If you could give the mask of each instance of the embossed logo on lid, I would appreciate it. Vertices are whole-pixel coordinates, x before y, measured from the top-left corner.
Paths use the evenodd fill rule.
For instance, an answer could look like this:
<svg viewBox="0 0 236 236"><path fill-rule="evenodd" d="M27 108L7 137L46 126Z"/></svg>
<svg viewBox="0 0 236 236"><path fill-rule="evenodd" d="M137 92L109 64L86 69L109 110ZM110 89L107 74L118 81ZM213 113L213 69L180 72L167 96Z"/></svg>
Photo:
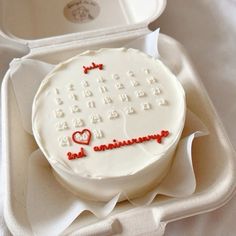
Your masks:
<svg viewBox="0 0 236 236"><path fill-rule="evenodd" d="M100 9L99 5L95 1L91 0L71 0L64 8L64 14L65 18L71 22L76 23L84 23L89 22L93 20L99 15Z"/></svg>

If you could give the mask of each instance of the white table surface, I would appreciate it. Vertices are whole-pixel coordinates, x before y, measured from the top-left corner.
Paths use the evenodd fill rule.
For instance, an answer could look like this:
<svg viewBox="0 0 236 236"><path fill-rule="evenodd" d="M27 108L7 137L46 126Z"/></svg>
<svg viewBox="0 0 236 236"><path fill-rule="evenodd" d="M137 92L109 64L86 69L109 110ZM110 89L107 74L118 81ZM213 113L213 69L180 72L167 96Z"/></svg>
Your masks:
<svg viewBox="0 0 236 236"><path fill-rule="evenodd" d="M161 32L171 36L181 42L187 50L193 63L203 82L222 120L234 147L236 150L236 126L234 121L236 120L236 24L236 0L169 0L165 11L156 25L161 27ZM236 235L236 225L235 221L236 215L236 196L224 206L219 209L209 213L196 216L170 223L166 226L165 236L205 236L227 236ZM19 57L21 53L14 51L6 57L3 48L0 52L0 77L2 78L8 63L12 57ZM7 230L0 230L0 236L8 234ZM0 216L0 229L3 223ZM0 206L0 215L3 212Z"/></svg>

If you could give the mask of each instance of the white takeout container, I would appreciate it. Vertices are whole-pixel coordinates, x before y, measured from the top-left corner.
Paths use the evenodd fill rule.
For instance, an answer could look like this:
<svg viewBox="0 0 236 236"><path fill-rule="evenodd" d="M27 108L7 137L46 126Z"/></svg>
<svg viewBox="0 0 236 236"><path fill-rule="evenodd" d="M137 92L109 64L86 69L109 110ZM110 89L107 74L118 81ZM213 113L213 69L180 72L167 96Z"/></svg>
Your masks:
<svg viewBox="0 0 236 236"><path fill-rule="evenodd" d="M100 235L113 235L119 232L120 235L130 235L131 222L143 222L147 227L138 228L138 224L135 225L141 236L152 230L156 232L164 228L165 223L189 216L213 210L222 205L231 197L235 189L236 175L236 164L235 153L207 94L182 46L172 38L161 34L158 45L161 58L177 76L183 85L186 92L188 108L196 114L205 124L209 128L210 135L196 140L193 145L193 161L197 182L197 187L195 193L185 198L172 198L160 196L148 207L135 207L126 202L119 203L111 214L103 220L98 219L91 214L85 212L77 219L72 224L62 235L92 235L93 229L100 230ZM148 24L157 19L165 7L165 0L151 0L147 1L141 0L112 0L96 0L100 7L100 15L93 21L86 23L69 23L63 17L63 7L70 1L64 0L39 1L33 0L23 0L19 6L16 0L0 0L0 14L2 18L0 22L1 34L9 43L15 42L28 46L29 52L24 58L36 59L50 63L58 63L87 49L97 49L103 47L120 47L142 35L148 33ZM10 77L9 70L5 75L2 87L2 132L3 162L5 173L5 193L4 214L6 222L13 235L31 235L32 233L27 215L26 206L27 173L29 155L38 148L33 138L24 130ZM155 229L148 228L147 219L157 224ZM119 222L119 230L110 222ZM156 219L157 211L161 223Z"/></svg>

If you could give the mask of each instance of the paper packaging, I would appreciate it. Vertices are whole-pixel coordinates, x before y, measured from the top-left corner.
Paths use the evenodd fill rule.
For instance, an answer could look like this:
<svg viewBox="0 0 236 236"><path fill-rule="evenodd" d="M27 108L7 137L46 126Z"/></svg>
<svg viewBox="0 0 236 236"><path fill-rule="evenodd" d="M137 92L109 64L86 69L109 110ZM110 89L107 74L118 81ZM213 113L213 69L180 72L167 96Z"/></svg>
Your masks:
<svg viewBox="0 0 236 236"><path fill-rule="evenodd" d="M45 225L44 225L45 227L42 227L42 221L45 217L42 218L40 214L39 213L41 212L41 214L45 212L42 210L46 208L41 207L43 208L39 208L43 211L37 212L37 214L35 214L31 215L33 217L30 217L29 221L34 221L34 229L39 230L43 228L48 230L49 229L53 231L55 229L51 226L53 226L52 222L48 221L43 223L50 223ZM64 217L60 218L57 218L57 224L56 224L58 227L57 228L59 231L66 227L70 222L70 220L72 220L76 217L78 212L76 210L76 215L75 212L72 210L79 209L76 207L74 207L78 204L74 204L73 203L72 208L68 208L67 210L71 210L69 215L72 217L66 217L67 221L63 220L66 218ZM194 187L187 189L187 190L191 192L185 193L188 195L192 193L195 188L195 180L192 178L186 178L186 180L190 180L190 185ZM103 213L104 214L108 212L113 208L115 199L108 204L108 207L102 209L106 209L107 212ZM185 89L189 86L188 82L187 82L182 79L186 76L180 77L181 80L184 85ZM191 100L190 102L190 107L196 114L200 114L201 115L201 113L198 113L200 112L196 110L196 106L191 106ZM185 74L186 72L190 73L188 71L188 67L186 67L182 65L183 68L182 69L181 74ZM41 62L37 62L39 63L37 67L38 68L40 68L39 64L44 68L41 72L46 68L46 64ZM105 225L106 227L107 222L103 224L102 223L102 227L100 224L99 230L104 230ZM18 60L12 64L13 68L17 68L17 66L14 66L14 63L18 66L20 61ZM190 175L191 177L192 170L191 166L191 162L185 162L190 164L190 168L187 168L187 170L190 170ZM79 218L78 219L80 223L82 219L82 224L86 224L84 225L88 224L88 222L86 223L85 222L83 223L83 217ZM166 213L164 209L165 214L164 212L162 216L164 219L167 215L168 216L168 210ZM200 118L205 121L204 122L204 123L209 124L209 122L205 120L204 116ZM116 215L117 212L115 207L115 211L112 212L112 215ZM205 142L201 143L201 147L203 147L203 151L206 147L204 147L204 143ZM157 200L157 203L158 205L155 204L151 206L156 208L159 204ZM129 205L126 209L126 210L134 207L131 206ZM54 199L49 197L49 199L46 196L47 201L50 200L50 199L52 200ZM174 203L176 200L176 207L178 202L175 197L174 199ZM13 70L12 71L12 75L18 73L13 73L17 71ZM55 181L55 184L52 185L56 187L58 186ZM29 60L25 59L22 60L27 62L29 62ZM49 217L53 222L55 219L56 218L51 218ZM178 194L183 194L183 191L180 191ZM169 216L170 217L169 220L173 217L173 214ZM196 122L194 122L191 121L191 126ZM167 182L166 180L167 184L172 183L172 181ZM31 195L34 197L30 199L36 199L34 195ZM35 66L36 61L34 61L33 66ZM16 91L19 86L16 86L15 89ZM32 191L32 193L36 194L36 191ZM66 190L63 190L63 194L67 194L64 191ZM32 59L29 64L32 65ZM193 206L194 206L193 203L191 206L194 210ZM66 214L69 212L65 211L64 214ZM178 192L178 188L174 190ZM174 209L176 210L179 208L175 207ZM97 210L92 209L95 213L96 211ZM24 62L23 64L22 62L23 67L25 66ZM41 166L42 164L45 168L44 164L42 162ZM118 213L119 211L119 207L121 206L118 206ZM171 194L170 191L168 194L172 195ZM28 203L30 202L26 202L26 206ZM121 222L122 220L123 219L118 220ZM188 89L187 91L186 90L188 96ZM176 65L180 63L179 61ZM39 73L33 73L35 74L33 75L37 74ZM34 83L33 81L29 83ZM35 158L34 160L39 160ZM185 198L185 203L187 202ZM184 63L184 61L180 62L183 63ZM28 79L25 76L26 80ZM59 192L57 191L58 194L60 191L59 189ZM147 203L148 203L148 201L144 202ZM99 211L96 213L99 214ZM47 225L48 228L46 228L46 225ZM173 67L173 69L175 68L177 67ZM19 77L18 80L15 81L19 81ZM22 83L23 85L23 81L21 81ZM195 129L193 130L197 130L199 129ZM213 133L214 131L213 129L213 131L211 130ZM193 180L191 183L191 179ZM30 183L29 181L29 185L30 187ZM190 200L192 197L189 198L189 199ZM55 179L50 178L53 180ZM59 210L61 209L56 208ZM53 211L49 211L52 212L53 214ZM31 214L28 212L29 215ZM10 71L9 74L11 74ZM18 96L17 93L16 96ZM27 100L30 101L30 99ZM27 113L28 112L24 113L27 114ZM35 170L34 173L36 173ZM27 208L28 210L30 209L28 208ZM78 230L78 229L79 228L75 229ZM31 70L26 70L29 71ZM23 101L25 100L20 100ZM192 115L192 117L191 120L193 117ZM33 183L32 181L31 184ZM42 195L37 195L40 196ZM100 213L101 215L101 210ZM108 228L110 229L109 226ZM184 59L183 57L182 59ZM35 70L33 71L35 72ZM197 121L196 123L198 123ZM178 173L180 173L179 171ZM36 179L38 179L37 177ZM33 186L35 186L34 184ZM40 199L39 197L38 199ZM149 199L151 199L150 197ZM201 204L203 204L202 202ZM33 212L35 212L34 210ZM44 213L43 215L45 215ZM61 214L60 216L62 216ZM85 230L84 228L83 230ZM19 118L19 115L18 116ZM33 161L33 158L32 159ZM32 166L31 167L32 169ZM201 175L200 176L201 178ZM32 180L33 182L33 179ZM160 205L161 207L161 204ZM182 209L181 210L182 212ZM57 215L58 217L58 214ZM114 221L114 218L113 219ZM42 220L39 220L40 219ZM60 228L59 226L60 225Z"/></svg>
<svg viewBox="0 0 236 236"><path fill-rule="evenodd" d="M27 199L26 206L32 230L36 235L42 235L46 234L55 235L62 233L83 211L87 210L99 217L106 217L115 208L119 194L106 203L98 203L85 200L75 196L61 187L56 181L48 164L45 160L41 152L37 150L30 155L28 178ZM193 140L195 136L207 135L208 131L199 119L190 111L188 110L185 127L182 138L179 143L171 170L161 184L150 192L139 198L130 200L130 203L135 206L147 206L151 204L157 194L160 194L175 197L183 197L191 195L195 190L196 184L195 177L192 165L192 157L191 153ZM31 114L32 102L40 83L45 76L54 66L40 61L29 59L17 59L12 62L10 66L10 75L12 82L24 129L29 133L32 134ZM159 57L157 46L159 30L133 41L125 46L139 49L154 57ZM27 90L29 86L32 90ZM28 87L23 86L26 83Z"/></svg>
<svg viewBox="0 0 236 236"><path fill-rule="evenodd" d="M235 185L233 184L235 177L234 173L235 163L233 157L235 155L216 115L200 82L193 71L185 54L180 45L170 38L162 36L163 40L160 41L161 56L164 55L163 61L168 64L183 82L187 93L189 107L199 116L210 129L209 143L207 147L201 142L201 150L197 151L196 155L198 158L194 160L195 164L195 172L197 176L197 186L196 193L182 200L174 200L158 201L158 205L153 205L151 211L147 208L147 214L138 214L138 210L133 214L125 211L125 216L116 213L130 208L119 205L114 212L118 221L112 219L95 225L89 226L78 231L78 227L84 226L94 221L94 219L89 220L84 217L85 220L81 219L73 224L64 232L65 234L73 232L86 235L95 231L98 232L110 234L114 233L113 229L117 229L117 225L122 224L123 232L127 234L135 232L135 228L129 227L132 223L133 215L138 215L141 221L143 215L149 219L150 224L142 224L144 228L137 227L136 232L142 233L153 227L152 230L157 229L158 222L174 220L178 218L212 209L226 201L233 191ZM25 196L21 191L26 192L25 185L25 176L20 174L25 173L25 168L21 161L27 160L29 155L36 146L28 137L22 129L19 120L13 119L19 117L17 105L12 96L12 89L9 79L9 72L7 74L3 84L3 142L6 171L6 182L7 188L5 210L5 217L10 228L15 234L31 234L30 226L26 215L24 211L25 207ZM147 24L157 17L163 10L165 5L165 1L152 1L149 6L152 6L145 12L149 14L157 9L155 15L150 18L146 17L142 23L142 18L132 22L129 27L129 20L126 27L111 28L103 30L85 32L65 35L59 37L23 39L16 38L4 31L5 36L10 39L13 38L21 43L26 44L31 48L30 54L26 57L57 63L67 57L71 57L74 53L88 49L99 48L103 45L115 47L123 45L127 42L140 36L147 32ZM133 5L138 7L133 11L144 10L142 1L138 1ZM10 9L13 10L6 1L0 8L6 12ZM217 182L224 180L224 186L219 184L215 185L213 179ZM202 171L205 165L210 167L208 172ZM18 148L19 139L24 150ZM152 212L155 208L155 223L151 212ZM82 41L83 38L94 38L91 40ZM212 165L220 166L222 168L212 168ZM103 34L108 34L110 37L103 38ZM160 223L162 231L165 224ZM15 13L13 19L19 17ZM17 202L14 201L16 195L17 197ZM169 51L171 58L167 56ZM10 156L12 161L8 162ZM137 16L142 16L142 14L137 14ZM218 148L214 150L213 146ZM17 133L13 134L16 129ZM14 156L18 156L17 160ZM223 155L225 159L221 158Z"/></svg>

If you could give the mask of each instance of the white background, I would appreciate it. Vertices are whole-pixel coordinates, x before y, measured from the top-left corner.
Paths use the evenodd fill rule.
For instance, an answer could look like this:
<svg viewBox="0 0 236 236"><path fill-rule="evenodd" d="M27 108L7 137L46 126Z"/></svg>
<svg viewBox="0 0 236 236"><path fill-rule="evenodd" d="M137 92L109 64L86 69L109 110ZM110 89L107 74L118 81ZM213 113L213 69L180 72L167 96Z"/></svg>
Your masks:
<svg viewBox="0 0 236 236"><path fill-rule="evenodd" d="M236 0L169 0L165 11L156 25L161 26L161 32L171 36L183 44L188 53L214 104L219 115L222 120L233 145L236 150ZM166 228L165 236L206 236L230 236L236 235L236 196L223 207L213 212L189 218L168 224Z"/></svg>

